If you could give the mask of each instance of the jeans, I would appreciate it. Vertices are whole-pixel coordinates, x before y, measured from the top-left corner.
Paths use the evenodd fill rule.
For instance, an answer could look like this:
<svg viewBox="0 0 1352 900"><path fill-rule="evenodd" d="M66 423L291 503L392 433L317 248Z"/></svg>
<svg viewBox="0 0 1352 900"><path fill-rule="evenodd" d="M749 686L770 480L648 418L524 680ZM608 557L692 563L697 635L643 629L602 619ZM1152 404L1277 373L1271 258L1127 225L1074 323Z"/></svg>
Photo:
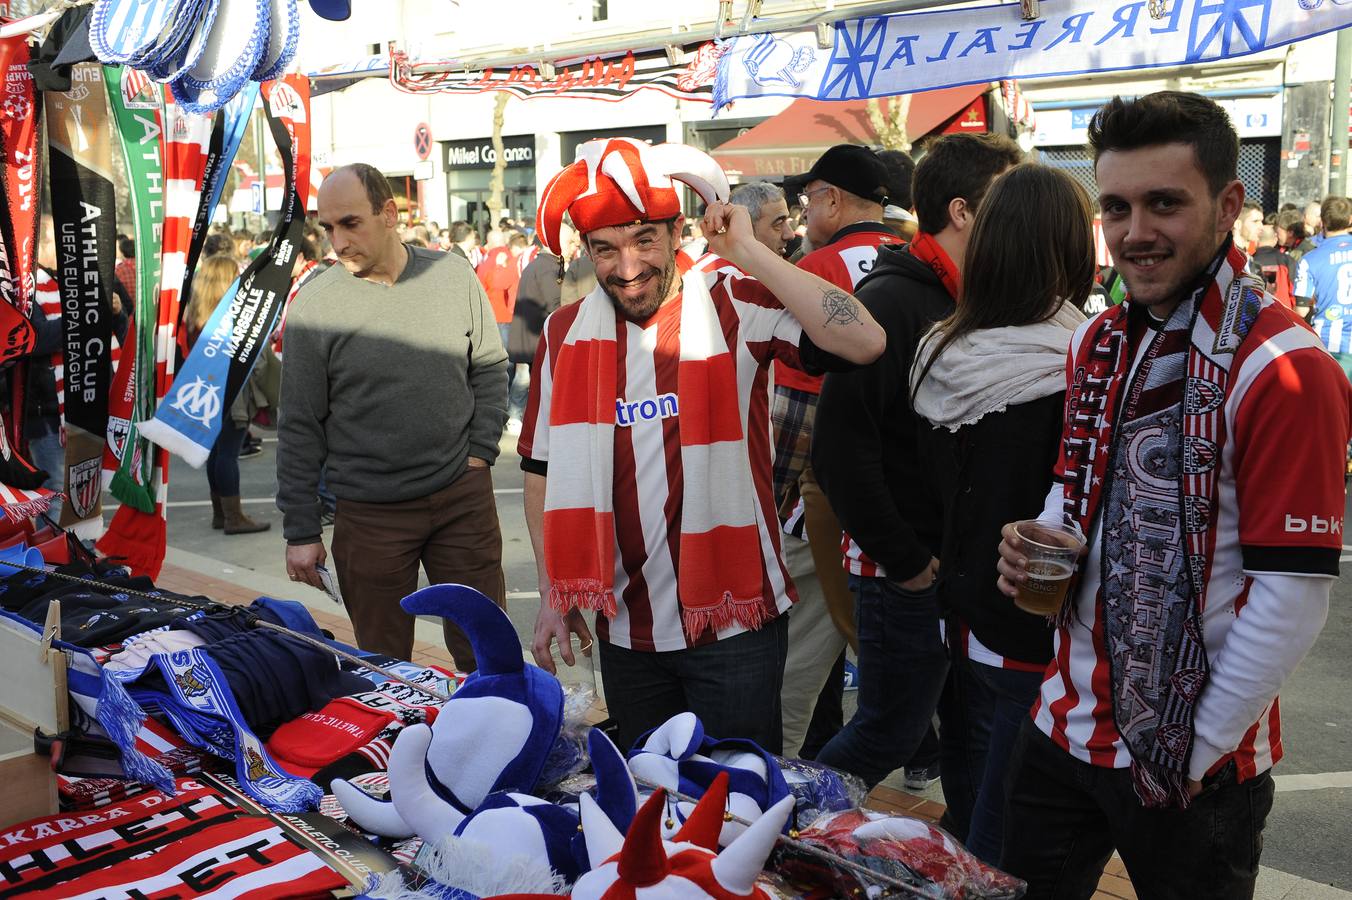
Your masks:
<svg viewBox="0 0 1352 900"><path fill-rule="evenodd" d="M691 711L700 718L706 734L714 738L742 737L753 741L767 751L778 755L782 747L780 694L788 642L788 614L782 614L759 629L688 649L656 652L637 651L599 640L601 671L608 710L617 725L616 745L626 753L645 732L662 724L680 712Z"/></svg>
<svg viewBox="0 0 1352 900"><path fill-rule="evenodd" d="M58 493L52 499L47 515L54 522L59 522L62 508L62 500L59 493L65 490L65 452L59 428L43 435L29 438L29 449L32 464L38 469L45 471L49 475L41 486Z"/></svg>
<svg viewBox="0 0 1352 900"><path fill-rule="evenodd" d="M798 754L799 758L813 760L821 750L843 727L843 701L846 654L842 649L829 673L828 678L817 698L807 730Z"/></svg>
<svg viewBox="0 0 1352 900"><path fill-rule="evenodd" d="M859 683L857 711L848 724L820 752L815 761L857 775L871 788L901 766L916 767L932 763L938 754L918 754L928 735L932 741L932 721L948 671L948 655L940 634L938 602L934 586L919 592L908 591L885 579L850 575L850 585L857 598L858 656Z"/></svg>
<svg viewBox="0 0 1352 900"><path fill-rule="evenodd" d="M1009 802L1005 823L1001 869L1029 882L1028 900L1073 900L1092 897L1106 862L1116 848L1138 896L1155 900L1242 900L1253 896L1262 846L1262 830L1273 803L1274 785L1269 772L1237 784L1233 762L1203 781L1204 789L1187 810L1143 808L1135 794L1129 769L1095 767L1070 756L1025 717L1010 761Z"/></svg>
<svg viewBox="0 0 1352 900"><path fill-rule="evenodd" d="M531 382L530 375L530 366L523 364L512 364L508 361L512 371L509 382L508 409L508 419L523 420Z"/></svg>
<svg viewBox="0 0 1352 900"><path fill-rule="evenodd" d="M236 425L228 414L222 417L221 429L206 461L206 473L211 492L218 496L232 497L240 495L239 454L247 433L247 428Z"/></svg>
<svg viewBox="0 0 1352 900"><path fill-rule="evenodd" d="M953 655L949 677L939 704L942 787L947 807L942 824L983 862L998 866L1001 852L1009 759L1022 725L1040 689L1043 673L999 668L972 661L959 654Z"/></svg>

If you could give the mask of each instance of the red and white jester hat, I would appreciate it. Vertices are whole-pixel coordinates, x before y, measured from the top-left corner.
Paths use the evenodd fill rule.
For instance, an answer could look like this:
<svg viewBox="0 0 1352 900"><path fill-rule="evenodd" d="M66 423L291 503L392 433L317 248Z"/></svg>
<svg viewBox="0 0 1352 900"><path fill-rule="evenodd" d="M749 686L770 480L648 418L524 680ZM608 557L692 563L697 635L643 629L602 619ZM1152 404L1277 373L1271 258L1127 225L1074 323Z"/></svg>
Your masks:
<svg viewBox="0 0 1352 900"><path fill-rule="evenodd" d="M727 200L731 189L725 173L709 155L693 147L670 143L652 145L626 137L590 140L578 146L576 161L559 172L545 188L537 215L537 232L554 255L561 255L560 227L564 213L568 213L578 231L584 234L602 228L645 221L658 221L675 217L681 212L680 199L672 178L686 183L708 203Z"/></svg>

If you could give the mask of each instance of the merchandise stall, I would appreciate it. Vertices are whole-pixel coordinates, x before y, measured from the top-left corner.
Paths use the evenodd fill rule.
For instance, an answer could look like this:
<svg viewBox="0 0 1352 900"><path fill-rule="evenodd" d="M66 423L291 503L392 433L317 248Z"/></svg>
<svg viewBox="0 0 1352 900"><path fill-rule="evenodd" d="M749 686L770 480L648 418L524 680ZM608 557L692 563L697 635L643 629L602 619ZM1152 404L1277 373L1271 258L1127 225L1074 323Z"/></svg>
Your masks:
<svg viewBox="0 0 1352 900"><path fill-rule="evenodd" d="M693 714L679 714L629 747L617 748L599 725L596 699L527 662L507 615L472 588L435 584L403 600L407 613L449 619L469 634L480 669L471 675L366 653L324 633L301 603L262 597L246 608L157 587L167 539L168 453L200 467L282 312L312 188L308 78L287 73L300 27L295 2L55 2L49 12L0 27L6 99L0 112L0 154L6 167L0 282L1 360L10 382L0 469L0 769L8 793L0 811L0 893L55 897L371 897L610 896L642 889L647 896L1019 898L1023 883L980 862L930 821L880 809L855 780L816 764L778 757L735 735L708 735ZM706 98L719 107L752 96L793 96L791 108L718 149L727 160L777 157L789 169L827 138L804 126L872 97L932 90L912 111L916 133L962 127L986 110L987 85L1013 77L1253 52L1345 25L1317 3L1270 14L1261 39L1215 47L1179 18L1198 1L1150 5L1154 28L1117 28L1080 0L1026 0L976 12L944 3L881 3L859 18L759 31L750 12L740 32L676 46L498 60L494 77L395 56L386 74L403 91L583 95L610 102L643 88ZM257 104L282 162L279 212L270 243L227 292L180 368L175 354L179 317L215 210ZM66 489L58 522L45 515L55 497L36 476L17 416L24 361L34 344L35 242L42 184L49 184L61 258L56 280L68 322L63 350ZM137 262L131 328L116 341L109 311L116 223L112 171L119 156L130 195ZM310 0L320 15L343 16L344 0ZM104 488L121 504L104 532ZM529 141L505 140L523 161ZM1147 52L1133 36L1154 30Z"/></svg>

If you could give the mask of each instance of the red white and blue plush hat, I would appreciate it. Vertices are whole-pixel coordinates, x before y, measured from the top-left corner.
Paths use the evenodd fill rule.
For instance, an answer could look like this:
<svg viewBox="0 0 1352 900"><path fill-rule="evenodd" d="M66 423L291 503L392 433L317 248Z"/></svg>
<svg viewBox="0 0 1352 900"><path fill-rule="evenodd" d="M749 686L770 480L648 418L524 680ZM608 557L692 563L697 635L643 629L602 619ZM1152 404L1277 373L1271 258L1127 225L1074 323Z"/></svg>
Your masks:
<svg viewBox="0 0 1352 900"><path fill-rule="evenodd" d="M551 253L561 255L560 225L566 212L582 234L606 227L673 218L681 213L680 195L672 179L688 184L707 203L727 200L731 189L725 173L711 157L696 148L672 143L652 145L626 137L590 140L578 146L576 161L559 172L545 187L537 215L537 231Z"/></svg>
<svg viewBox="0 0 1352 900"><path fill-rule="evenodd" d="M716 778L723 777L728 780L728 810L743 819L754 821L791 792L775 757L748 739L717 739L706 736L698 716L684 711L642 737L628 759L630 769L636 778L694 797L702 797ZM692 803L672 802L663 836L669 837L692 812ZM725 847L742 832L744 826L730 820L722 828L721 842Z"/></svg>
<svg viewBox="0 0 1352 900"><path fill-rule="evenodd" d="M400 603L406 613L438 615L459 624L470 640L479 667L442 707L434 725L404 728L393 747L390 768L392 802L380 801L339 778L331 788L353 822L368 832L394 838L448 834L493 792L529 792L540 778L548 756L559 735L563 716L563 691L557 679L537 667L524 662L516 633L505 613L478 590L460 585L434 585L411 594Z"/></svg>

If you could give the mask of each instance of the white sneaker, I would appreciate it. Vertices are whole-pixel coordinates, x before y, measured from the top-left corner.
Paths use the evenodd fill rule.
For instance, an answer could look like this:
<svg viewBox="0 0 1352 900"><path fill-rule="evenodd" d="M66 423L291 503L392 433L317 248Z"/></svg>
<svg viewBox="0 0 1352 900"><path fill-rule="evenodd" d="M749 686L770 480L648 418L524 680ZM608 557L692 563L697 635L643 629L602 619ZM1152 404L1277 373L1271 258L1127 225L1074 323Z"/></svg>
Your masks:
<svg viewBox="0 0 1352 900"><path fill-rule="evenodd" d="M519 419L513 418L508 420L506 427L507 433L514 436L520 435L522 428L522 421Z"/></svg>

